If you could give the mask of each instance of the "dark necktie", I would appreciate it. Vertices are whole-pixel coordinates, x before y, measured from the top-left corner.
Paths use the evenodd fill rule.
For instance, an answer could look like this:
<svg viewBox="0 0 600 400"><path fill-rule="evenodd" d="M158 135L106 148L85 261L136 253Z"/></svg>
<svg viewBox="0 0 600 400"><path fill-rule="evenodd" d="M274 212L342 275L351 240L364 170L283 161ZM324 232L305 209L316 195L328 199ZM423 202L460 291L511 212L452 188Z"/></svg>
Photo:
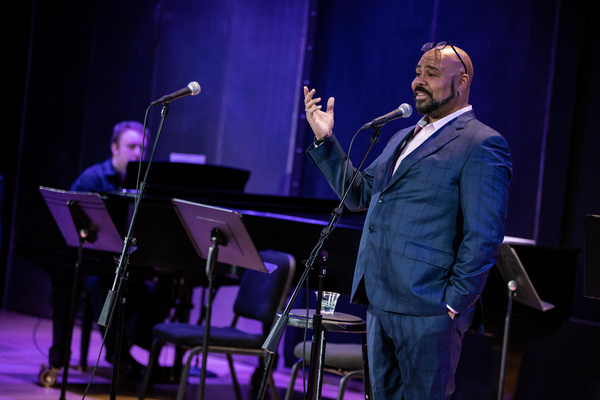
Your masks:
<svg viewBox="0 0 600 400"><path fill-rule="evenodd" d="M393 162L391 166L389 174L389 178L391 178L392 177L394 173L396 168L395 167L400 157L410 141L422 130L425 125L421 125L420 123L415 126L415 127L412 133L409 135L398 149L394 157Z"/></svg>

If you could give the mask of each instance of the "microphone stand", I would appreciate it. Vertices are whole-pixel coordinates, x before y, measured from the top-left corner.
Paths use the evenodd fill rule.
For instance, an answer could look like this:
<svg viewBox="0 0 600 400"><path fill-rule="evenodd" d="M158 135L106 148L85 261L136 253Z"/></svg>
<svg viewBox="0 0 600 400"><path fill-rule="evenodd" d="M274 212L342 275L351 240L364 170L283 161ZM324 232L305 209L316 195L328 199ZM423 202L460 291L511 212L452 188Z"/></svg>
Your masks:
<svg viewBox="0 0 600 400"><path fill-rule="evenodd" d="M347 187L341 198L339 205L333 210L328 225L322 230L318 241L305 265L305 269L284 310L272 329L262 347L268 354L259 391L256 400L263 400L266 392L267 381L272 369L275 354L283 335L284 330L289 319L289 314L299 294L300 290L306 281L318 255L323 254L322 250L324 243L331 234L341 216L344 203L362 166L375 143L379 140L380 133L383 125L374 125L370 143ZM326 268L323 262L323 267L319 275L318 296L315 313L313 317L313 342L311 350L311 360L310 364L307 399L318 400L321 396L321 379L316 382L318 369L316 363L322 364L325 354L319 354L320 344L321 340L322 320L321 310L322 286L323 279L326 274Z"/></svg>
<svg viewBox="0 0 600 400"><path fill-rule="evenodd" d="M67 205L74 223L78 236L78 244L77 255L73 280L71 296L71 303L68 319L68 329L66 329L66 334L63 359L63 377L61 387L60 400L66 400L66 388L69 374L73 328L74 319L76 315L78 286L80 272L83 254L83 247L85 242L94 243L97 239L97 229L89 219L78 203L76 201L70 200Z"/></svg>
<svg viewBox="0 0 600 400"><path fill-rule="evenodd" d="M204 343L202 351L202 355L201 372L199 388L199 399L204 399L205 389L205 385L207 370L207 365L210 331L210 324L212 311L214 275L214 271L217 261L218 263L219 246L227 246L227 239L223 233L217 228L213 228L211 232L211 242L212 244L208 251L206 267L206 274L208 278L208 296L206 304L206 309L204 328Z"/></svg>
<svg viewBox="0 0 600 400"><path fill-rule="evenodd" d="M111 383L110 398L112 400L116 399L116 391L118 383L118 376L120 360L122 336L123 332L124 308L126 304L126 292L128 276L127 266L129 262L129 258L131 251L131 246L136 244L136 239L132 237L133 228L138 214L139 206L145 190L146 183L150 168L161 132L164 121L168 113L169 108L169 104L165 103L161 111L161 118L158 131L147 166L143 180L140 184L135 198L133 214L128 229L127 235L124 240L124 244L121 255L118 259L118 264L115 273L115 278L112 287L109 291L99 318L98 324L107 328L107 334L112 325L115 305L118 305L118 313L117 324L115 327L115 345Z"/></svg>

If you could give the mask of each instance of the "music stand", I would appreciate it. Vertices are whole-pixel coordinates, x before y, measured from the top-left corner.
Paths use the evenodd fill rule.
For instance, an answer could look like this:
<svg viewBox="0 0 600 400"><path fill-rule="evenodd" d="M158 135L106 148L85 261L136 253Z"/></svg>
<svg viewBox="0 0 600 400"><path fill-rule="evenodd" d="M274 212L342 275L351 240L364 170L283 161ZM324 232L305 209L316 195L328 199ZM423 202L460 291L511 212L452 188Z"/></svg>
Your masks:
<svg viewBox="0 0 600 400"><path fill-rule="evenodd" d="M533 308L544 312L552 309L554 305L541 300L529 278L514 248L504 242L500 246L497 264L501 275L504 281L507 285L508 293L508 302L504 330L498 395L497 399L502 400L503 396L509 335L513 299L521 303Z"/></svg>
<svg viewBox="0 0 600 400"><path fill-rule="evenodd" d="M202 362L199 392L199 398L204 400L204 391L206 375L206 369L210 332L214 270L217 261L266 273L272 272L277 266L273 264L263 262L241 219L241 214L232 210L195 203L179 199L172 199L176 211L199 256L206 259L206 273L208 280L208 297L205 310L204 341L202 352Z"/></svg>
<svg viewBox="0 0 600 400"><path fill-rule="evenodd" d="M64 342L63 378L61 386L61 400L65 400L65 395L70 359L70 351L72 339L72 332L77 306L77 300L76 296L79 277L79 270L82 260L83 248L111 252L120 252L123 241L106 209L99 193L87 193L67 191L45 187L40 187L39 189L67 245L78 249L74 272L73 284L67 330Z"/></svg>

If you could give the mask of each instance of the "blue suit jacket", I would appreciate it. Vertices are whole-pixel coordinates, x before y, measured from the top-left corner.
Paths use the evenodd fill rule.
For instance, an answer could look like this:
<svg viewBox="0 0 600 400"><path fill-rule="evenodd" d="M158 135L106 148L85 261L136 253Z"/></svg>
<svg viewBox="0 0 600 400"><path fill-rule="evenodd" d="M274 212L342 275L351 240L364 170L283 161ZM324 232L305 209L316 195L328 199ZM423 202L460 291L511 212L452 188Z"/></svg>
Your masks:
<svg viewBox="0 0 600 400"><path fill-rule="evenodd" d="M483 289L489 270L495 263L499 246L504 236L504 226L507 209L508 188L512 173L511 157L507 143L501 135L476 119L471 110L461 115L444 126L404 159L395 174L389 179L395 153L413 128L404 129L392 137L378 158L359 175L346 201L346 206L352 210L368 210L360 244L353 282L352 299L359 302L364 289L371 304L383 310L412 315L440 315L447 312L446 303L460 313L466 313L473 308ZM308 154L340 197L344 180L344 163L350 161L333 135L319 146L308 150ZM345 178L346 186L351 177L349 173Z"/></svg>

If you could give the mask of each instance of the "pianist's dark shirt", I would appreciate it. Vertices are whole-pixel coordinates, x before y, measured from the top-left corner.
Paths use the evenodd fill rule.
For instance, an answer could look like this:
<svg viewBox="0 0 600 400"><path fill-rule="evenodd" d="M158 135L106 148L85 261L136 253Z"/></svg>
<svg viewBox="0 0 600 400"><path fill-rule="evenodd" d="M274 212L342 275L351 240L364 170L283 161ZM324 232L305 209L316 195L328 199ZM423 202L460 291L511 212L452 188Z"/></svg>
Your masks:
<svg viewBox="0 0 600 400"><path fill-rule="evenodd" d="M70 191L93 192L113 191L121 189L121 185L120 176L112 164L111 158L109 158L103 162L93 165L82 172L82 173L72 185L71 185Z"/></svg>

